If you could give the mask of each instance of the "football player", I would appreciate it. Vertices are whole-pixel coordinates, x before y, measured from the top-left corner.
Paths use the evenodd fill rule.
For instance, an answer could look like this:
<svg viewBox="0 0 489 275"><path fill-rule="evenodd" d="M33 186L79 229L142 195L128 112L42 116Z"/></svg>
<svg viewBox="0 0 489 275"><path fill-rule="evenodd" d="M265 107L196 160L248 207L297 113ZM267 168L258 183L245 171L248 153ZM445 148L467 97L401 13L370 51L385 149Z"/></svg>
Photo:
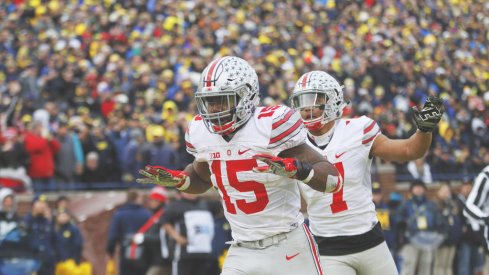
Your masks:
<svg viewBox="0 0 489 275"><path fill-rule="evenodd" d="M306 143L307 132L298 113L286 106L259 107L259 88L257 73L244 59L228 56L213 60L204 70L195 96L199 113L191 122L185 136L187 151L195 156L195 161L186 167L184 171L173 171L159 166L148 166L140 173L147 178L139 179L139 183L154 183L172 187L188 193L203 193L213 186L219 191L224 207L225 215L231 226L233 240L221 274L323 274L316 245L311 234L303 223L303 217L300 211L301 201L299 188L296 180L300 180L318 193L327 193L339 190L342 185L342 180L336 168L321 155Z"/></svg>
<svg viewBox="0 0 489 275"><path fill-rule="evenodd" d="M370 170L372 158L376 156L388 161L406 161L422 157L428 149L431 143L433 130L442 116L442 104L439 98L429 97L422 110L413 109L414 120L419 130L408 139L396 140L391 139L382 134L376 122L366 116L350 119L341 119L343 110L347 103L343 97L343 87L330 75L322 71L311 71L301 76L295 86L291 100L291 104L301 115L308 132L308 143L334 163L344 181L343 187L335 194L326 194L318 192L306 185L301 184L300 188L306 200L311 232L315 235L326 274L340 274L344 275L363 274L397 274L396 266L385 242L372 199L372 191Z"/></svg>

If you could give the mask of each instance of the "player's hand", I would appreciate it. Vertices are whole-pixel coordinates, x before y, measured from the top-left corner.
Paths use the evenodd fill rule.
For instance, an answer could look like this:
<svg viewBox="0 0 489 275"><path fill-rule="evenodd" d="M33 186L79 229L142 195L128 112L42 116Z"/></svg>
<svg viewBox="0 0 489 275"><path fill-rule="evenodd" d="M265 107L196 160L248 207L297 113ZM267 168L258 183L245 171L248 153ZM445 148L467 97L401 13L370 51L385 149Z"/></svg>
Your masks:
<svg viewBox="0 0 489 275"><path fill-rule="evenodd" d="M429 96L421 110L418 110L417 107L413 107L412 110L413 118L415 122L418 129L424 132L432 132L436 126L439 122L442 116L444 111L443 104L442 100L438 97L433 96Z"/></svg>
<svg viewBox="0 0 489 275"><path fill-rule="evenodd" d="M290 178L294 178L297 173L297 160L293 158L283 158L270 155L266 154L257 154L253 156L254 159L259 160L267 164L264 166L254 167L253 170L254 172L265 173L272 173L281 176Z"/></svg>
<svg viewBox="0 0 489 275"><path fill-rule="evenodd" d="M151 166L149 165L142 169L138 172L146 178L140 178L135 181L143 184L156 184L161 185L167 187L178 187L182 185L187 181L189 176L183 171L172 170L159 166Z"/></svg>

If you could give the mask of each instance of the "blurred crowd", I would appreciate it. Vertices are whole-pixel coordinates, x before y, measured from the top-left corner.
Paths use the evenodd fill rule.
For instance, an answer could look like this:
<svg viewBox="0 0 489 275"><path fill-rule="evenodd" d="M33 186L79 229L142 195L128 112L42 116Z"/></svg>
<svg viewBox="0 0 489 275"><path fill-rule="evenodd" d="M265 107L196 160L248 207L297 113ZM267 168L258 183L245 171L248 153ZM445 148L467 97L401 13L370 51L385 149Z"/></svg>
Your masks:
<svg viewBox="0 0 489 275"><path fill-rule="evenodd" d="M387 137L405 138L415 131L409 107L421 105L429 94L442 97L446 111L429 152L424 159L396 166L398 175L408 180L420 179L424 182L469 177L489 163L489 31L489 2L477 0L367 0L345 1L326 0L308 1L173 1L15 0L0 2L0 172L2 184L14 188L32 183L35 188L64 188L75 182L89 184L103 182L133 182L139 168L149 163L177 169L184 167L192 158L185 151L183 134L196 109L193 97L202 70L215 56L238 55L249 61L259 73L261 99L264 105L285 104L296 80L305 71L319 69L329 71L345 85L345 95L351 102L344 114L351 116L368 115L378 122Z"/></svg>
<svg viewBox="0 0 489 275"><path fill-rule="evenodd" d="M96 225L108 228L107 235L100 240L97 246L103 245L107 258L90 255L93 262L83 256L84 241L94 237L93 232L80 231L79 225L70 211L73 207L69 198L61 195L53 201L43 194L36 195L27 209L18 209L22 206L18 196L11 188L0 188L0 275L69 275L114 274L129 275L143 274L152 275L190 274L197 275L219 275L228 246L225 242L231 240L231 230L219 201L204 199L195 195L183 193L176 193L170 197L164 187L156 186L149 193L130 188L126 192L126 199L113 213L109 223ZM97 264L108 262L104 272L96 271ZM190 269L184 273L172 273L172 269L176 270Z"/></svg>
<svg viewBox="0 0 489 275"><path fill-rule="evenodd" d="M88 275L92 274L121 275L144 274L148 275L177 274L209 275L220 274L229 246L226 242L232 240L230 225L225 218L220 201L175 191L170 196L164 187L156 186L147 193L132 189L126 190L126 200L113 212L106 238L101 239L96 246L105 245L106 258L92 256L90 263L83 255L84 240L96 237L87 231L81 232L77 223L68 211L74 207L68 197L60 196L54 201L48 201L45 195L35 196L28 210L19 210L17 196L10 188L0 188L0 274L31 274L36 271L38 275L64 275L73 274ZM428 274L438 275L455 274L460 275L489 274L484 268L486 258L483 248L483 227L475 226L462 213L468 196L472 188L472 181L467 181L454 189L447 182L429 190L435 192L429 196L426 184L417 180L411 183L408 193L404 195L396 192L389 193L382 190L379 183L373 182L372 187L373 199L386 241L401 274ZM94 268L107 261L107 265L96 273Z"/></svg>
<svg viewBox="0 0 489 275"><path fill-rule="evenodd" d="M69 201L67 197L61 196L51 206L44 195L35 196L27 213L20 214L16 194L10 188L0 188L0 274L26 274L51 275L55 274L55 268L59 269L58 264L71 265L80 265L83 245L83 238L79 229L72 221L72 217L68 209ZM57 270L56 275L62 275L68 273L60 273Z"/></svg>
<svg viewBox="0 0 489 275"><path fill-rule="evenodd" d="M451 274L463 275L476 274L483 274L486 258L483 248L483 229L464 216L463 211L468 197L472 188L472 183L468 180L455 190L446 182L442 183L429 197L427 185L420 180L415 180L410 185L408 195L404 196L397 192L387 193L382 191L379 183L375 182L372 185L373 201L376 207L377 215L382 227L387 244L395 261L397 267L401 275L412 274L440 275Z"/></svg>

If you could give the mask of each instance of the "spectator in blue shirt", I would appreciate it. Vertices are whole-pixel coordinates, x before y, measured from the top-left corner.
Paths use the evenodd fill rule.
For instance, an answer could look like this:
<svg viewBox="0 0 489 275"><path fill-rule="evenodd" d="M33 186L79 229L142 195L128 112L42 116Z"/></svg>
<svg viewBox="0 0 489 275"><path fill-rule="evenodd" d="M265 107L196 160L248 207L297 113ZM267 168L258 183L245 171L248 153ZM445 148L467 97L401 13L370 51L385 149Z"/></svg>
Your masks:
<svg viewBox="0 0 489 275"><path fill-rule="evenodd" d="M142 153L144 146L146 146L144 135L141 129L135 128L130 131L130 141L124 149L123 154L123 180L129 182L133 180L139 176L138 171L144 167L143 158L143 153Z"/></svg>
<svg viewBox="0 0 489 275"><path fill-rule="evenodd" d="M51 216L51 211L47 203L45 195L39 195L35 197L31 212L26 215L25 218L26 227L30 236L32 246L34 247L36 255L42 262L41 266L37 273L39 275L50 275L54 274L55 261L57 257L57 252L55 242L56 238L53 223Z"/></svg>
<svg viewBox="0 0 489 275"><path fill-rule="evenodd" d="M398 262L396 242L396 227L395 218L397 209L393 207L389 204L384 201L382 192L380 184L377 182L372 182L372 199L374 203L376 208L377 218L381 224L384 237L391 253L397 265Z"/></svg>
<svg viewBox="0 0 489 275"><path fill-rule="evenodd" d="M71 222L71 217L66 209L58 209L56 219L55 234L56 232L56 245L58 253L57 261L60 262L72 259L78 264L80 264L83 245L83 238L80 231L76 225Z"/></svg>
<svg viewBox="0 0 489 275"><path fill-rule="evenodd" d="M402 205L399 211L398 229L403 232L406 242L400 249L400 255L402 259L401 275L415 275L417 270L418 274L431 274L432 264L434 255L434 251L443 241L444 237L440 232L443 227L443 221L435 203L429 200L426 196L426 185L421 181L416 181L411 184L410 188L411 198Z"/></svg>
<svg viewBox="0 0 489 275"><path fill-rule="evenodd" d="M16 213L16 200L14 192L8 188L1 188L0 191L0 274L30 274L37 270L40 265L40 260L36 257L33 246L30 243L29 235L21 219Z"/></svg>
<svg viewBox="0 0 489 275"><path fill-rule="evenodd" d="M142 267L131 265L131 263L125 256L125 251L129 246L135 233L142 227L151 216L150 211L143 207L140 203L140 194L135 190L129 190L127 193L127 199L126 203L117 209L114 214L109 229L107 248L107 252L110 258L114 257L115 249L117 245L121 246L120 252L121 250L119 265L119 274L122 275L145 274L146 270L146 267Z"/></svg>
<svg viewBox="0 0 489 275"><path fill-rule="evenodd" d="M177 153L175 149L171 145L164 142L164 130L159 128L155 128L151 133L153 137L153 142L146 147L143 152L143 163L147 163L147 164L163 166L169 169L179 169L179 158Z"/></svg>

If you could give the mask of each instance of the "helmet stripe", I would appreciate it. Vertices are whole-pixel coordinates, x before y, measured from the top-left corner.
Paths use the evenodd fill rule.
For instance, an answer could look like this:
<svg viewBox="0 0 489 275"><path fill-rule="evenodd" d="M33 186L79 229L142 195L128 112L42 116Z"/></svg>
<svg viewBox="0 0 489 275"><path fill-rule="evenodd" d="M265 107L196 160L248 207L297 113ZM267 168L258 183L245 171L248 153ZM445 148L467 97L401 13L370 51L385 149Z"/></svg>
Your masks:
<svg viewBox="0 0 489 275"><path fill-rule="evenodd" d="M229 58L229 56L225 56L217 59L211 63L210 67L207 73L206 79L204 85L206 87L211 87L213 83L215 86L216 77L214 74L217 72L216 69L220 63L221 64L225 59Z"/></svg>
<svg viewBox="0 0 489 275"><path fill-rule="evenodd" d="M311 73L311 72L308 73L303 76L302 82L301 84L302 88L305 88L307 83L308 78Z"/></svg>
<svg viewBox="0 0 489 275"><path fill-rule="evenodd" d="M221 58L217 59L211 64L207 74L206 79L204 82L204 86L206 87L210 87L211 85L212 80L212 76L214 72L215 69L220 61L224 58Z"/></svg>

